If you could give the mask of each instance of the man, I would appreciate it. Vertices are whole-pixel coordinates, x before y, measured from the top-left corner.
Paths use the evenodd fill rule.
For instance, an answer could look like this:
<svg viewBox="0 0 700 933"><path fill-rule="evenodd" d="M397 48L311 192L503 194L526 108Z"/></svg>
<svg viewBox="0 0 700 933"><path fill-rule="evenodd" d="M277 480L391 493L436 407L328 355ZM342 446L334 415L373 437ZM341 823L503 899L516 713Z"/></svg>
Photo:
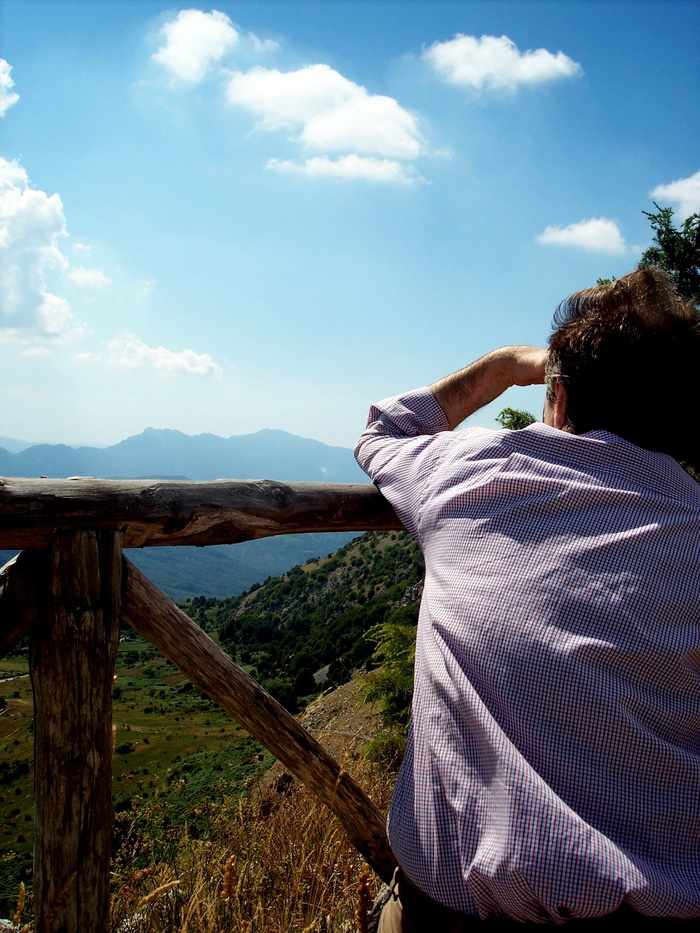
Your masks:
<svg viewBox="0 0 700 933"><path fill-rule="evenodd" d="M663 272L647 269L572 296L558 311L548 351L530 347L502 347L429 387L374 405L355 455L425 551L426 579L418 629L412 723L389 817L389 839L401 868L380 922L380 932L446 933L480 926L523 929L517 921L603 930L630 916L635 929L687 928L700 913L700 487L671 457L699 463L700 325L695 309L677 298ZM543 421L518 431L450 430L511 385L548 384Z"/></svg>

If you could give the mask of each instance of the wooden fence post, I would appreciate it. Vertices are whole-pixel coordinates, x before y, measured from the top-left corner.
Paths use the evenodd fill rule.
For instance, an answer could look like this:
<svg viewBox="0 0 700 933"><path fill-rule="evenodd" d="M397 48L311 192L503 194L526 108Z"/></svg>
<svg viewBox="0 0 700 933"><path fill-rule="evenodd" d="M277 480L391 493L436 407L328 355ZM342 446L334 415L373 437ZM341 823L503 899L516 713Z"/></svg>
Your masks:
<svg viewBox="0 0 700 933"><path fill-rule="evenodd" d="M30 639L30 666L35 702L35 838L34 883L36 933L106 933L109 929L109 865L112 835L112 687L118 642L121 589L121 531L79 531L58 533L50 546L46 588L46 615L34 627Z"/></svg>

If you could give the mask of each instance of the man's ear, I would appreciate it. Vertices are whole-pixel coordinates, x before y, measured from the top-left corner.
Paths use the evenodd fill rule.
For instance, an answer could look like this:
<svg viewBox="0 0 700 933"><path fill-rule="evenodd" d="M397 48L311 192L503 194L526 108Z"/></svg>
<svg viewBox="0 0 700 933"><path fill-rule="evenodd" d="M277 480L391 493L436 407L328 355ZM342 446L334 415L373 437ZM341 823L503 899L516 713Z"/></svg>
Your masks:
<svg viewBox="0 0 700 933"><path fill-rule="evenodd" d="M554 427L563 430L568 430L568 393L566 387L562 382L555 380L552 385L554 392L554 400L552 404L552 422Z"/></svg>

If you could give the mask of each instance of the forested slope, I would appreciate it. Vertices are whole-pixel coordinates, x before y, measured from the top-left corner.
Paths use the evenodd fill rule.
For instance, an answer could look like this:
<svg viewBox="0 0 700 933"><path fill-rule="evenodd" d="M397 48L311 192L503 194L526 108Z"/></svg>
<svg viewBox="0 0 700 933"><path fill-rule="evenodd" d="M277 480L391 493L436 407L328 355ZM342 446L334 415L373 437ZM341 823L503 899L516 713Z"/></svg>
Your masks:
<svg viewBox="0 0 700 933"><path fill-rule="evenodd" d="M304 700L321 690L348 680L353 670L368 663L377 644L365 636L372 627L395 618L416 621L423 576L423 560L416 543L404 532L369 533L353 540L328 557L312 561L227 600L196 598L183 607L204 628L217 630L228 652L290 710L297 711Z"/></svg>

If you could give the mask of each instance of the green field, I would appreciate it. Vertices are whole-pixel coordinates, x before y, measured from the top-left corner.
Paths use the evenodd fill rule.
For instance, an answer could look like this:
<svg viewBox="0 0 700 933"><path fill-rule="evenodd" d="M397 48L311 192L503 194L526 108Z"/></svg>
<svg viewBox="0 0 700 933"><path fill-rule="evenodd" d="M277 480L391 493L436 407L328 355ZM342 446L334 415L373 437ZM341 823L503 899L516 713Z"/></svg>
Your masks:
<svg viewBox="0 0 700 933"><path fill-rule="evenodd" d="M113 797L116 815L115 846L128 840L137 861L158 858L157 838L149 846L133 843L147 822L151 838L157 825L194 836L206 833L209 807L224 796L244 792L256 774L271 764L271 757L210 700L201 693L147 643L128 632L119 646L114 689L114 724ZM26 651L0 661L0 679L15 677L0 684L0 918L13 909L20 880L31 882L33 807L33 706Z"/></svg>

